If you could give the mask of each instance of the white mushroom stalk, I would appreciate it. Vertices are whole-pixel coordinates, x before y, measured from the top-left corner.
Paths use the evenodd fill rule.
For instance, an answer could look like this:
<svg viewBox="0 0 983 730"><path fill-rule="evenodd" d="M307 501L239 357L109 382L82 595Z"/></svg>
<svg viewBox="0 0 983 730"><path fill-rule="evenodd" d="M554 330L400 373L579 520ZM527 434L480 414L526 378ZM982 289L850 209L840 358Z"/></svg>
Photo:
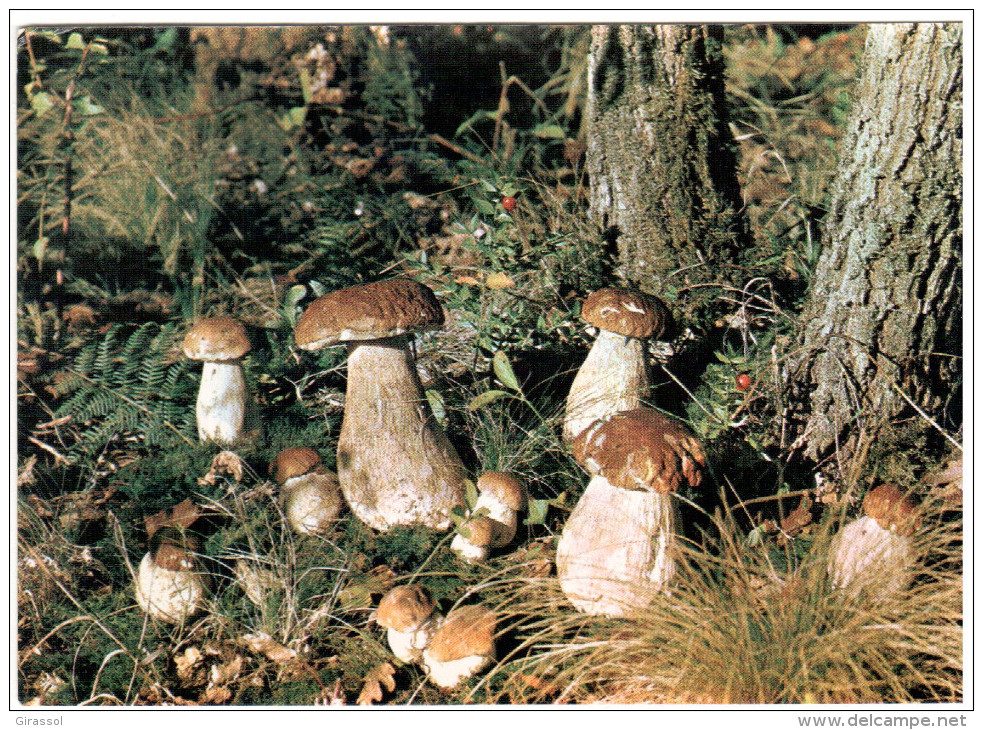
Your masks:
<svg viewBox="0 0 983 730"><path fill-rule="evenodd" d="M345 411L338 446L337 468L342 491L354 515L374 529L384 531L399 525L419 524L446 531L451 525L451 509L464 503L464 465L432 414L410 350L409 332L442 325L444 314L431 289L410 280L392 280L333 292L318 298L300 317L295 335L298 346L311 351L343 341L348 347L348 374Z"/></svg>
<svg viewBox="0 0 983 730"><path fill-rule="evenodd" d="M558 542L556 564L561 587L576 609L592 615L621 616L648 605L660 591L664 591L676 572L677 509L673 493L684 484L694 487L700 485L705 458L701 445L682 424L651 409L638 409L608 416L581 433L574 443L574 457L594 475L567 521Z"/></svg>
<svg viewBox="0 0 983 730"><path fill-rule="evenodd" d="M598 328L598 334L587 357L575 376L567 401L563 432L564 439L569 443L593 422L614 413L642 407L649 395L651 382L645 339L662 335L667 326L669 315L665 305L656 298L643 293L624 289L607 288L593 292L583 304L582 317L591 325Z"/></svg>
<svg viewBox="0 0 983 730"><path fill-rule="evenodd" d="M196 406L196 415L199 438L203 441L211 441L224 446L234 445L242 437L246 415L247 391L242 365L242 357L251 349L244 326L236 319L224 316L204 319L196 323L186 336L183 343L183 349L186 356L191 359L204 361L200 386Z"/></svg>
<svg viewBox="0 0 983 730"><path fill-rule="evenodd" d="M844 525L831 543L828 570L834 588L847 591L853 595L865 594L874 602L886 601L902 592L911 581L915 554L911 536L917 525L917 507L894 485L882 485L869 492L864 501L864 515Z"/></svg>

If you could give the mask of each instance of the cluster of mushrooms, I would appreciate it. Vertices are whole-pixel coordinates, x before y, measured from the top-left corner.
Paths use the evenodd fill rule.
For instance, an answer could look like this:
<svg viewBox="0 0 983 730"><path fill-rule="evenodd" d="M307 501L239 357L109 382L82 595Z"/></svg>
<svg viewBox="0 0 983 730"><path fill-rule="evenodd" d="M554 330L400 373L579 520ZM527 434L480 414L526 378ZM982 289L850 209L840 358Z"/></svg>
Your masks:
<svg viewBox="0 0 983 730"><path fill-rule="evenodd" d="M607 287L590 294L581 310L584 318L599 334L572 383L562 433L576 460L592 475L587 488L566 521L556 545L556 570L561 588L575 608L589 615L622 616L645 606L669 586L677 569L677 490L702 484L707 460L702 445L683 423L648 406L651 384L647 340L665 335L671 315L661 300L637 291ZM272 461L269 472L280 488L280 502L291 528L299 534L319 534L331 528L345 505L361 521L381 533L397 526L420 525L443 531L452 527L452 510L465 508L465 466L430 409L411 351L413 334L443 325L444 310L430 288L402 278L341 289L319 297L302 313L295 330L296 346L309 352L341 344L347 348L347 386L344 415L337 447L337 475L324 467L317 452L307 447L286 448ZM391 651L405 663L422 663L435 684L451 688L493 660L496 614L481 606L464 606L441 618L424 587L409 583L393 589L379 604L375 619L387 629ZM228 316L198 321L184 339L184 354L204 363L196 411L200 439L228 446L243 438L248 400L241 361L250 348L244 325ZM870 493L865 517L844 527L835 542L828 570L835 587L860 586L859 578L875 570L892 572L891 591L904 586L912 555L909 544L913 507L896 487ZM139 606L162 621L179 622L199 610L206 586L194 576L194 542L178 531L160 530L136 577ZM523 484L511 474L488 471L477 480L479 498L452 540L451 549L463 560L477 562L511 543L528 498Z"/></svg>

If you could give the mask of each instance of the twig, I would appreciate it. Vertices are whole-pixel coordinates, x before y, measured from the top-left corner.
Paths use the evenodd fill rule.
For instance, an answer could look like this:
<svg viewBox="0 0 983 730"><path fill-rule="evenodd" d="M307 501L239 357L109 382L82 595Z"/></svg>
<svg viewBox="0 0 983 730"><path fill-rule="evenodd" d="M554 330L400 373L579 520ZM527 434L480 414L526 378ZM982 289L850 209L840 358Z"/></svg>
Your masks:
<svg viewBox="0 0 983 730"><path fill-rule="evenodd" d="M37 439L32 436L28 436L28 440L35 445L53 455L56 460L56 464L61 463L69 464L69 460L51 446Z"/></svg>
<svg viewBox="0 0 983 730"><path fill-rule="evenodd" d="M729 514L738 508L745 508L749 505L781 500L794 497L799 497L811 494L812 490L811 488L781 494L769 495L748 500L739 500L736 504L726 507Z"/></svg>
<svg viewBox="0 0 983 730"><path fill-rule="evenodd" d="M896 383L892 381L892 388L924 419L943 435L942 436L962 452L963 446L938 425L938 423L929 416L925 411L912 401L910 397L905 393L901 389Z"/></svg>

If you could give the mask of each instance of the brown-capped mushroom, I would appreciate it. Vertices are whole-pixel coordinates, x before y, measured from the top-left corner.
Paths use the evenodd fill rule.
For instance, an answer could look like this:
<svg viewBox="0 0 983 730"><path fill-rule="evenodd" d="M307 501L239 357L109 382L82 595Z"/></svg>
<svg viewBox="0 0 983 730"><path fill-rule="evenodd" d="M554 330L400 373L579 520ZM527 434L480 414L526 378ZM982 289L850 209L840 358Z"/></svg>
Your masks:
<svg viewBox="0 0 983 730"><path fill-rule="evenodd" d="M436 628L441 622L441 615L435 612L435 603L428 591L418 584L395 586L382 598L376 612L376 622L387 630L387 638L393 654L402 661L408 663L415 663L421 661L423 649L429 642Z"/></svg>
<svg viewBox="0 0 983 730"><path fill-rule="evenodd" d="M206 576L199 570L194 554L198 546L195 538L180 528L167 526L157 530L151 537L150 548L141 561L135 580L135 591L137 603L144 612L163 622L175 624L181 623L198 612L203 605L207 588Z"/></svg>
<svg viewBox="0 0 983 730"><path fill-rule="evenodd" d="M604 288L591 293L582 306L582 316L587 323L598 329L598 334L587 357L575 376L567 399L563 433L565 441L569 442L596 420L613 413L641 407L649 395L651 381L645 339L662 336L668 327L669 311L658 298L640 292L618 288Z"/></svg>
<svg viewBox="0 0 983 730"><path fill-rule="evenodd" d="M313 302L299 319L294 336L299 348L312 351L343 342L348 347L348 371L345 409L338 447L337 469L343 493L354 515L373 528L382 532L398 525L420 524L443 530L450 528L452 508L464 504L464 464L433 416L410 350L410 333L440 326L445 318L440 304L431 289L412 280L398 279L347 288L323 295Z"/></svg>
<svg viewBox="0 0 983 730"><path fill-rule="evenodd" d="M481 562L487 559L495 531L495 522L487 516L480 516L473 517L460 527L460 531L453 538L450 547L462 560L473 563Z"/></svg>
<svg viewBox="0 0 983 730"><path fill-rule="evenodd" d="M513 475L505 472L491 471L480 475L475 485L479 493L473 512L483 510L492 521L494 528L490 547L495 548L509 544L515 536L518 523L518 515L527 506L527 495L525 487L521 481Z"/></svg>
<svg viewBox="0 0 983 730"><path fill-rule="evenodd" d="M574 456L593 476L565 525L557 545L556 566L562 590L577 609L588 614L618 616L647 605L675 574L676 507L673 494L684 485L695 487L701 483L706 459L701 444L683 424L654 410L642 408L614 414L594 423L576 438L573 445Z"/></svg>
<svg viewBox="0 0 983 730"><path fill-rule="evenodd" d="M211 441L227 446L235 444L242 436L245 420L247 393L242 366L242 358L251 348L244 325L233 317L221 316L199 320L186 335L183 342L183 351L187 358L204 362L196 409L198 431L201 441Z"/></svg>
<svg viewBox="0 0 983 730"><path fill-rule="evenodd" d="M834 538L830 548L829 572L834 588L858 593L863 591L875 601L884 601L903 590L911 580L911 570L914 560L912 536L918 525L918 506L895 485L883 484L870 491L863 501L864 515L844 525Z"/></svg>
<svg viewBox="0 0 983 730"><path fill-rule="evenodd" d="M497 618L493 611L484 607L472 605L458 608L450 612L423 652L423 661L431 681L442 688L452 689L490 664L496 657L495 638Z"/></svg>
<svg viewBox="0 0 983 730"><path fill-rule="evenodd" d="M298 534L320 534L329 530L337 519L343 505L338 476L325 468L317 452L307 447L287 447L279 453L270 464L270 473L280 486L280 497L283 510L291 529Z"/></svg>

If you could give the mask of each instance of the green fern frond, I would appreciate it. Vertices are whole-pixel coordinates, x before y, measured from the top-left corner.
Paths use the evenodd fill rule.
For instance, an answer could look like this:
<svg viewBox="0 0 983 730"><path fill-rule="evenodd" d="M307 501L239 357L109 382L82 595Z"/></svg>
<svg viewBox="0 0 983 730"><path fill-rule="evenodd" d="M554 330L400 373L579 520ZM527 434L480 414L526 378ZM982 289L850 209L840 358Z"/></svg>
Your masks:
<svg viewBox="0 0 983 730"><path fill-rule="evenodd" d="M196 383L189 375L187 360L174 358L173 351L179 335L175 324L160 325L152 322L136 326L114 325L82 348L55 387L60 396L70 396L57 411L57 417L69 416L77 429L77 442L69 450L70 457L76 458L102 450L110 440L126 435L137 435L144 443L161 446L182 442L192 443L195 427L193 415Z"/></svg>

